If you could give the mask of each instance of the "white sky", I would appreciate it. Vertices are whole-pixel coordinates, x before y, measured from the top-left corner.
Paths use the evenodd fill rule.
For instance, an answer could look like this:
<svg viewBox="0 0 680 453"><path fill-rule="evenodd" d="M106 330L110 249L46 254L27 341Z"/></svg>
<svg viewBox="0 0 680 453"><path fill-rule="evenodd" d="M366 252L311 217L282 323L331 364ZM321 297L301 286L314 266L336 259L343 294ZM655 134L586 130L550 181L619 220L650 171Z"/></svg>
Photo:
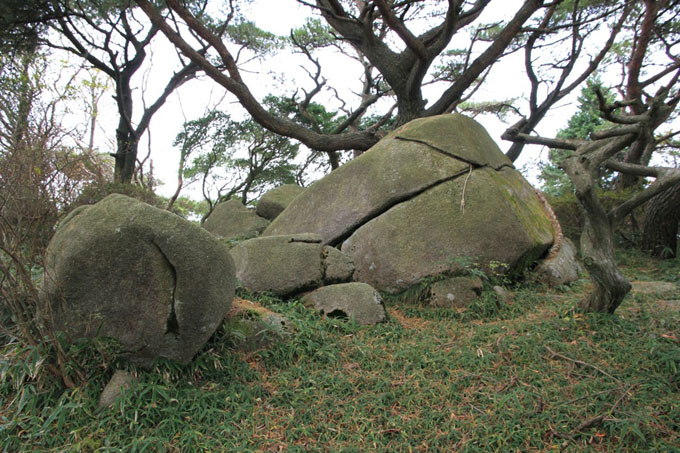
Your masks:
<svg viewBox="0 0 680 453"><path fill-rule="evenodd" d="M163 182L157 189L160 194L168 196L175 191L179 156L179 150L171 144L185 121L198 118L224 96L224 90L205 75L198 80L189 82L172 95L151 122L151 157L155 177ZM291 28L302 26L310 12L309 8L302 6L294 0L255 0L248 15L261 28L279 35L288 35ZM484 88L476 94L475 99L499 100L514 97L523 97L526 84L522 60L523 56L519 53L500 63L492 72ZM152 101L155 91L162 89L164 82L171 74L169 61L176 63L175 50L164 36L158 36L152 48L151 63L147 85L144 89L147 104ZM329 78L329 85L348 89L359 89L360 65L323 56L324 77ZM101 112L97 141L101 151L109 153L112 149L117 119L115 104L107 94L100 105ZM286 86L309 86L309 79L299 68L299 63L289 56L273 56L266 59L267 67L285 68ZM563 126L576 107L568 104L578 95L577 91L571 99L552 111L539 126L538 131L548 136ZM269 93L277 93L278 84L268 76L245 73L251 90L260 98ZM489 114L476 118L488 131L504 152L510 144L501 140L500 136L508 126ZM518 169L536 163L539 159L541 151L538 147L527 147L516 164ZM518 0L507 0L503 3L495 2L496 9L489 9L488 15L502 15L522 2ZM227 96L220 108L235 116L242 110L234 101L233 97ZM202 199L197 187L184 189L182 193L196 199ZM538 185L535 171L524 171L525 175L534 185ZM139 149L139 159L147 154L147 141L143 139ZM139 108L139 95L134 99ZM493 17L481 18L490 22ZM431 99L435 99L436 93L431 93ZM510 118L511 123L518 118Z"/></svg>

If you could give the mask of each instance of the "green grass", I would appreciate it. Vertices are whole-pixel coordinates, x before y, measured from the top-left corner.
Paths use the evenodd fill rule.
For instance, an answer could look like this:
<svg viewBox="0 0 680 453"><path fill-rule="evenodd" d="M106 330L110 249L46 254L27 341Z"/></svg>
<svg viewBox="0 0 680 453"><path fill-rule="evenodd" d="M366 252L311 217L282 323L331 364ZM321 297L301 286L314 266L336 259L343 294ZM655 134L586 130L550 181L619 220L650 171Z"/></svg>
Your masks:
<svg viewBox="0 0 680 453"><path fill-rule="evenodd" d="M97 409L99 394L116 366L103 355L85 351L94 367L88 386L64 391L49 380L34 378L41 371L24 364L36 362L16 344L5 346L0 364L0 449L4 451L38 450L43 451L497 451L680 451L680 302L661 302L649 296L629 296L614 316L577 314L572 309L589 284L585 279L568 288L517 287L513 304L500 306L490 294L465 311L427 308L416 301L388 300L389 323L367 328L336 319L322 319L296 302L288 303L272 298L262 298L260 303L287 316L297 328L287 343L249 354L234 353L229 347L230 334L220 329L190 365L183 367L164 362L151 372L139 372L138 383L109 409ZM663 263L630 254L620 257L628 278L670 280L680 272L679 260Z"/></svg>

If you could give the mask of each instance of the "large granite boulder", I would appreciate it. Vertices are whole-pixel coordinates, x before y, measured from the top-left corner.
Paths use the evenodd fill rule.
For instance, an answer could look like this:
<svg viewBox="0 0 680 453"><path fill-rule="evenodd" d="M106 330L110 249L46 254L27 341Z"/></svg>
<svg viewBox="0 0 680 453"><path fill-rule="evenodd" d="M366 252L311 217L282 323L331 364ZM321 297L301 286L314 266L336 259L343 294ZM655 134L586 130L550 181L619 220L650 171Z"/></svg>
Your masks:
<svg viewBox="0 0 680 453"><path fill-rule="evenodd" d="M45 259L45 272L41 294L41 308L52 316L56 329L65 332L71 339L99 336L115 338L121 343L124 358L143 366L150 366L155 358L164 357L184 363L189 362L217 328L229 309L235 290L234 265L228 251L213 235L176 215L115 193L94 205L78 208L61 223L48 247Z"/></svg>
<svg viewBox="0 0 680 453"><path fill-rule="evenodd" d="M253 210L249 209L238 200L234 199L230 199L217 205L213 211L205 221L203 227L215 235L227 239L246 237L251 237L259 234L269 225L269 221L257 215Z"/></svg>
<svg viewBox="0 0 680 453"><path fill-rule="evenodd" d="M354 269L351 259L338 250L330 247L323 247L320 236L313 234L301 234L297 235L281 235L255 238L241 242L230 251L235 263L236 276L241 285L249 291L258 292L269 292L281 296L289 296L313 289L326 284L347 281L351 279Z"/></svg>
<svg viewBox="0 0 680 453"><path fill-rule="evenodd" d="M272 221L275 218L301 193L306 189L295 184L285 184L269 191L261 197L257 204L256 212L259 216Z"/></svg>
<svg viewBox="0 0 680 453"><path fill-rule="evenodd" d="M386 321L387 317L382 299L378 292L368 284L357 282L348 283L325 286L305 295L302 299L303 304L318 311L325 316L351 319L361 325L372 325Z"/></svg>
<svg viewBox="0 0 680 453"><path fill-rule="evenodd" d="M502 265L509 272L522 269L540 257L553 242L553 231L550 221L533 189L513 167L481 125L469 118L456 114L415 120L392 132L367 152L319 180L300 195L272 222L262 235L309 233L319 234L324 244L338 246L353 259L355 267L354 280L365 282L382 291L398 292L429 276L459 273L468 261L484 267Z"/></svg>

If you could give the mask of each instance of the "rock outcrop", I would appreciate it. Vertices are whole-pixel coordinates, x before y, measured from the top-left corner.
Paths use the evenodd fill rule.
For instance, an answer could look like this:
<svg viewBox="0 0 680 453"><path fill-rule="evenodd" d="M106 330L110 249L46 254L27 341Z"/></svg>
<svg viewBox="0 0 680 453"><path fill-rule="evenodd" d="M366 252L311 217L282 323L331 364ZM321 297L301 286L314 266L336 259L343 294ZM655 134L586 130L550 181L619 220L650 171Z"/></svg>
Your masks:
<svg viewBox="0 0 680 453"><path fill-rule="evenodd" d="M252 210L245 207L239 200L233 199L218 204L213 211L205 221L203 227L215 235L226 239L230 239L256 236L267 228L269 221L259 216Z"/></svg>
<svg viewBox="0 0 680 453"><path fill-rule="evenodd" d="M300 195L272 222L262 235L313 233L320 235L323 244L341 246L341 250L352 258L355 266L354 280L367 283L381 291L399 292L413 285L425 277L443 274L455 275L463 270L465 262L473 261L483 268L500 264L509 272L519 271L538 259L553 242L553 229L534 191L478 123L461 115L442 115L413 121L391 133L367 152L319 180Z"/></svg>
<svg viewBox="0 0 680 453"><path fill-rule="evenodd" d="M257 215L269 220L275 219L300 193L304 192L305 189L295 184L284 184L269 191L262 196L258 201L256 211Z"/></svg>
<svg viewBox="0 0 680 453"><path fill-rule="evenodd" d="M139 365L148 366L159 356L187 363L206 342L222 321L231 304L235 287L234 265L228 251L213 235L176 215L124 196L113 194L95 205L78 208L61 223L48 247L45 260L45 272L41 294L41 309L50 313L56 329L65 332L71 339L99 336L116 338L120 343L124 358Z"/></svg>

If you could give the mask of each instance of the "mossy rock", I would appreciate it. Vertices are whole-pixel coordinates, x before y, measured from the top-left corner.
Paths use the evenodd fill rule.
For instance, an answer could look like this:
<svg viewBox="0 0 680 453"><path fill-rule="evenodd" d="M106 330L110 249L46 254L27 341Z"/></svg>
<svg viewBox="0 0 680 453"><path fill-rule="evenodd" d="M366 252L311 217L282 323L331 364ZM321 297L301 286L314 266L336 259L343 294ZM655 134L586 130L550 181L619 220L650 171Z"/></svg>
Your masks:
<svg viewBox="0 0 680 453"><path fill-rule="evenodd" d="M234 264L227 250L213 235L176 215L115 193L93 206L77 208L61 223L48 247L41 296L41 312L50 314L56 329L65 333L71 339L100 336L114 338L120 342L124 351L122 357L141 366L150 366L157 357L164 357L187 364L215 331L230 306L235 290Z"/></svg>
<svg viewBox="0 0 680 453"><path fill-rule="evenodd" d="M368 284L359 282L348 283L325 286L307 294L302 298L302 302L308 307L313 308L326 317L332 317L352 320L361 325L372 325L387 321L387 316L382 298L378 292Z"/></svg>
<svg viewBox="0 0 680 453"><path fill-rule="evenodd" d="M485 167L471 173L468 177L455 179L440 185L412 199L398 205L359 228L342 246L342 251L353 258L355 266L354 280L366 282L381 291L397 293L417 283L424 278L437 275L462 273L470 262L484 269L501 266L508 272L517 272L526 268L527 264L536 261L552 244L553 232L549 219L544 215L539 200L517 171L508 167L498 171Z"/></svg>
<svg viewBox="0 0 680 453"><path fill-rule="evenodd" d="M211 214L205 221L203 227L215 235L225 239L231 239L256 235L265 230L269 224L269 221L259 216L252 210L247 208L239 201L235 199L231 199L217 205Z"/></svg>
<svg viewBox="0 0 680 453"><path fill-rule="evenodd" d="M236 276L240 284L250 292L270 292L279 296L287 296L321 286L323 278L322 267L322 249L321 240L318 235L281 235L275 236L254 238L240 243L230 251L235 263Z"/></svg>
<svg viewBox="0 0 680 453"><path fill-rule="evenodd" d="M317 181L295 199L264 231L263 236L304 233L315 233L321 236L323 244L337 245L360 226L401 201L408 199L436 184L466 172L469 167L468 163L448 156L422 143L400 140L393 132L367 152Z"/></svg>
<svg viewBox="0 0 680 453"><path fill-rule="evenodd" d="M257 215L270 221L275 219L296 197L302 193L305 189L295 184L285 184L271 190L266 193L258 200L256 210Z"/></svg>
<svg viewBox="0 0 680 453"><path fill-rule="evenodd" d="M427 277L443 274L450 275L463 270L461 262L466 261L489 267L501 264L509 272L520 273L541 256L552 243L554 234L551 224L535 191L517 171L479 123L462 115L454 114L417 119L394 131L365 153L316 182L300 195L272 223L262 235L309 233L320 234L323 244L338 246L353 259L356 269L353 278L371 285L380 291L399 292Z"/></svg>

